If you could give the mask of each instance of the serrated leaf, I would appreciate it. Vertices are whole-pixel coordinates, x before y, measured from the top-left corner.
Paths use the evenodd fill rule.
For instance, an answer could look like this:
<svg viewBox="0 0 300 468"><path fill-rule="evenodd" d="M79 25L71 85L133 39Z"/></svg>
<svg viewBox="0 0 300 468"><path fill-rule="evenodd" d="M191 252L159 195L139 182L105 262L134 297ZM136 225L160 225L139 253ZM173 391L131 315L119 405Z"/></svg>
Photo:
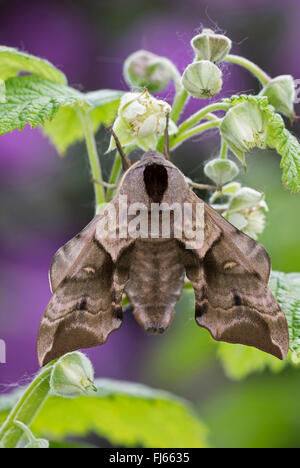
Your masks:
<svg viewBox="0 0 300 468"><path fill-rule="evenodd" d="M277 153L282 156L281 163L281 168L283 169L282 180L285 186L295 192L300 191L300 146L297 138L293 135L285 128L283 119L279 114L275 114L270 122L268 145L276 149Z"/></svg>
<svg viewBox="0 0 300 468"><path fill-rule="evenodd" d="M106 438L114 445L119 445L131 447L138 446L159 448L192 447L206 447L206 429L193 412L187 402L168 393L138 384L100 379L95 382L99 390L97 394L79 397L75 399L65 399L53 396L48 399L31 427L35 435L41 434L56 441L60 441L67 436L85 436L92 432ZM0 398L0 421L2 422L20 394L18 389L16 397L14 394Z"/></svg>
<svg viewBox="0 0 300 468"><path fill-rule="evenodd" d="M66 151L68 147L76 142L84 139L84 133L79 115L77 114L76 109L69 107L61 107L58 111L53 120L45 123L43 130L57 149L58 152L63 155ZM85 98L90 105L91 105L90 116L94 132L97 131L101 124L107 126L111 124L115 118L119 106L120 98L123 93L124 92L112 90L102 90L85 94Z"/></svg>
<svg viewBox="0 0 300 468"><path fill-rule="evenodd" d="M9 78L17 75L21 72L28 72L39 76L47 80L60 84L66 84L67 82L65 75L48 61L20 51L14 48L4 46L0 46L0 78L5 80Z"/></svg>
<svg viewBox="0 0 300 468"><path fill-rule="evenodd" d="M299 356L300 354L300 273L294 273L286 274L281 272L273 271L270 280L270 288L276 297L286 316L288 324L290 341L290 349Z"/></svg>
<svg viewBox="0 0 300 468"><path fill-rule="evenodd" d="M6 82L6 99L4 103L0 104L0 135L10 132L16 129L22 130L28 124L33 128L44 124L45 121L53 119L59 108L68 106L72 107L79 106L87 106L84 95L72 88L45 80L37 76L30 75L10 78Z"/></svg>

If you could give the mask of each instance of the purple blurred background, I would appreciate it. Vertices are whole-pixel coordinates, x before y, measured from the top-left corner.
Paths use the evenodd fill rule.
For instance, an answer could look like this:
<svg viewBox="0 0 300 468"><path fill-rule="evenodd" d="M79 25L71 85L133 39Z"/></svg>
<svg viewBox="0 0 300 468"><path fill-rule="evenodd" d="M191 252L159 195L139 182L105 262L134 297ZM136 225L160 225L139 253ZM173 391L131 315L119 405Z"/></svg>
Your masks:
<svg viewBox="0 0 300 468"><path fill-rule="evenodd" d="M202 26L227 31L234 43L233 52L247 56L261 65L272 75L288 73L300 78L299 59L295 55L300 39L300 1L295 1L214 0L206 1L116 1L29 1L0 1L0 44L13 46L48 59L66 74L71 85L85 91L103 88L127 89L121 74L123 60L133 51L143 47L172 59L181 71L193 59L189 41ZM89 181L89 173L84 144L77 144L69 150L65 159L61 159L40 131L27 128L21 133L16 131L0 138L0 191L0 337L7 342L7 365L0 365L0 385L18 382L38 369L36 354L36 335L41 316L51 296L48 283L48 270L53 254L63 243L74 235L89 221L93 214L93 191ZM131 317L126 316L121 330L113 333L104 347L89 351L98 376L135 380L145 380L145 354L154 352L160 338L146 337ZM223 94L228 96L236 92L258 90L258 85L249 74L233 66L223 65L225 84ZM102 129L96 137L104 166L104 175L107 179L110 162L103 155L108 136ZM216 150L216 144L210 139L204 141L203 152ZM193 99L186 112L199 108L199 101ZM171 85L161 96L171 99L174 90ZM196 165L194 160L186 158L186 172ZM197 146L190 144L185 151L189 153L195 152ZM179 161L183 152L178 152L175 156Z"/></svg>

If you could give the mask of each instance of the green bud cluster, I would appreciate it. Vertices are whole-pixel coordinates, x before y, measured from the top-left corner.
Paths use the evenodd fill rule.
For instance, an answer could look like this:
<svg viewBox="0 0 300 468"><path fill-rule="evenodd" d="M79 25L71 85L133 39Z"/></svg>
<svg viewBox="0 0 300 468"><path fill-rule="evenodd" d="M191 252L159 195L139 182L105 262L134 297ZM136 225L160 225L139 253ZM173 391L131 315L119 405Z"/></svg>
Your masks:
<svg viewBox="0 0 300 468"><path fill-rule="evenodd" d="M225 35L215 34L211 29L203 29L202 33L195 36L191 41L191 45L195 53L195 61L186 68L182 77L182 85L194 98L205 99L213 97L221 91L223 83L221 71L216 64L225 59L231 48L231 41Z"/></svg>

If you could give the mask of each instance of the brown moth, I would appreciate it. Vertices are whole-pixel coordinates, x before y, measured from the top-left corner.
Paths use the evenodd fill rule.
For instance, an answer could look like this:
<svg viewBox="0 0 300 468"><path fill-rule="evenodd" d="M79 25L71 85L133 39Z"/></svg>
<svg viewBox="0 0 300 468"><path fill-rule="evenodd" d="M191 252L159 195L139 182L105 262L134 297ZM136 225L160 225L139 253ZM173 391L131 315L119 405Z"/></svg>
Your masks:
<svg viewBox="0 0 300 468"><path fill-rule="evenodd" d="M204 237L201 248L187 248L189 241L183 233L181 238L174 237L175 221L171 220L172 225L171 236L165 239L160 231L157 238L136 238L127 231L125 236L102 238L99 226L107 213L105 208L91 221L89 225L55 254L50 271L50 280L53 296L42 319L38 336L38 357L41 366L65 353L79 349L102 345L112 331L117 330L122 325L122 295L126 294L133 307L134 316L145 331L151 333L162 333L169 327L174 315L174 308L181 295L186 275L195 290L197 324L207 329L215 340L254 346L281 359L285 359L289 346L287 321L277 301L269 289L270 259L264 247L234 227L208 205L198 198L189 187L183 174L162 154L155 151L147 151L140 160L129 168L130 163L118 146L126 170L115 196L111 203L119 216L121 196L127 196L128 204L141 203L147 207L150 216L151 204L190 204L193 208L192 228L194 228L197 205L204 207L203 231ZM121 223L117 227L117 234L125 230Z"/></svg>

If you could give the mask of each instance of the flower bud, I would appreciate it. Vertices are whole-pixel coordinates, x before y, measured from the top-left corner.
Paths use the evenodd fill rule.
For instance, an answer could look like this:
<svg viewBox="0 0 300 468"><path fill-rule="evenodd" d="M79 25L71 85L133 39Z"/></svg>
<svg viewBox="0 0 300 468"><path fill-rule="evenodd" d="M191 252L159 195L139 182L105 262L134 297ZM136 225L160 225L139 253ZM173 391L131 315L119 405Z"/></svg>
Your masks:
<svg viewBox="0 0 300 468"><path fill-rule="evenodd" d="M210 161L205 165L204 170L205 175L211 179L218 186L222 186L233 179L238 175L239 171L238 166L234 162L227 159L215 159Z"/></svg>
<svg viewBox="0 0 300 468"><path fill-rule="evenodd" d="M246 101L230 109L224 117L220 126L220 131L223 138L228 146L241 161L245 164L245 153L255 147L266 148L266 144L268 133L268 116L262 111L257 103L252 101Z"/></svg>
<svg viewBox="0 0 300 468"><path fill-rule="evenodd" d="M223 186L222 187L222 191L217 191L213 193L209 201L210 204L214 203L214 202L222 196L226 195L229 199L230 198L241 188L241 184L238 182L232 182Z"/></svg>
<svg viewBox="0 0 300 468"><path fill-rule="evenodd" d="M293 77L290 75L283 75L275 78L271 80L261 92L260 94L268 97L269 103L274 106L277 111L291 119L295 117L294 105L295 95L295 90Z"/></svg>
<svg viewBox="0 0 300 468"><path fill-rule="evenodd" d="M215 63L222 62L220 61L224 60L230 51L232 44L231 40L225 36L220 34L215 34L212 30L208 29L203 29L202 33L197 35L191 40L191 44L195 52L196 57L201 60L208 60Z"/></svg>
<svg viewBox="0 0 300 468"><path fill-rule="evenodd" d="M56 395L68 398L73 398L92 389L92 390L97 391L97 390L93 383L94 375L94 371L90 360L83 354L79 352L72 352L63 356L55 363L51 374L50 385L52 392Z"/></svg>
<svg viewBox="0 0 300 468"><path fill-rule="evenodd" d="M229 213L225 216L228 221L237 228L237 229L242 230L246 227L248 223L245 216L244 216L240 213Z"/></svg>
<svg viewBox="0 0 300 468"><path fill-rule="evenodd" d="M253 189L248 187L243 187L235 193L231 200L229 211L234 212L240 211L254 207L260 203L264 198L264 194Z"/></svg>
<svg viewBox="0 0 300 468"><path fill-rule="evenodd" d="M171 112L171 107L165 101L159 100L150 95L146 89L141 93L127 93L122 96L118 112L118 116L113 126L113 130L119 139L122 146L127 146L136 144L145 150L156 148L158 137L164 134L166 123L166 115ZM174 133L178 130L175 124L170 118L169 123L169 135ZM112 151L116 147L114 139L112 136L107 152Z"/></svg>
<svg viewBox="0 0 300 468"><path fill-rule="evenodd" d="M189 65L185 70L182 77L182 84L187 91L194 97L201 99L205 99L210 98L214 96L219 93L222 88L223 81L222 80L222 73L220 69L210 61L204 60L203 61L195 62Z"/></svg>
<svg viewBox="0 0 300 468"><path fill-rule="evenodd" d="M242 231L254 239L257 239L258 235L262 233L265 227L265 215L260 208L247 211L243 213L229 213L226 217L229 222Z"/></svg>
<svg viewBox="0 0 300 468"><path fill-rule="evenodd" d="M264 194L248 187L243 187L236 191L234 195L231 197L228 209L225 214L225 218L236 227L251 237L257 240L257 236L263 232L265 225L265 215L264 211L268 211L267 205L264 199Z"/></svg>
<svg viewBox="0 0 300 468"><path fill-rule="evenodd" d="M123 73L125 80L129 86L140 88L146 88L151 92L157 92L165 88L168 84L172 76L172 71L170 68L169 61L164 58L145 50L139 50L128 57L124 62Z"/></svg>

